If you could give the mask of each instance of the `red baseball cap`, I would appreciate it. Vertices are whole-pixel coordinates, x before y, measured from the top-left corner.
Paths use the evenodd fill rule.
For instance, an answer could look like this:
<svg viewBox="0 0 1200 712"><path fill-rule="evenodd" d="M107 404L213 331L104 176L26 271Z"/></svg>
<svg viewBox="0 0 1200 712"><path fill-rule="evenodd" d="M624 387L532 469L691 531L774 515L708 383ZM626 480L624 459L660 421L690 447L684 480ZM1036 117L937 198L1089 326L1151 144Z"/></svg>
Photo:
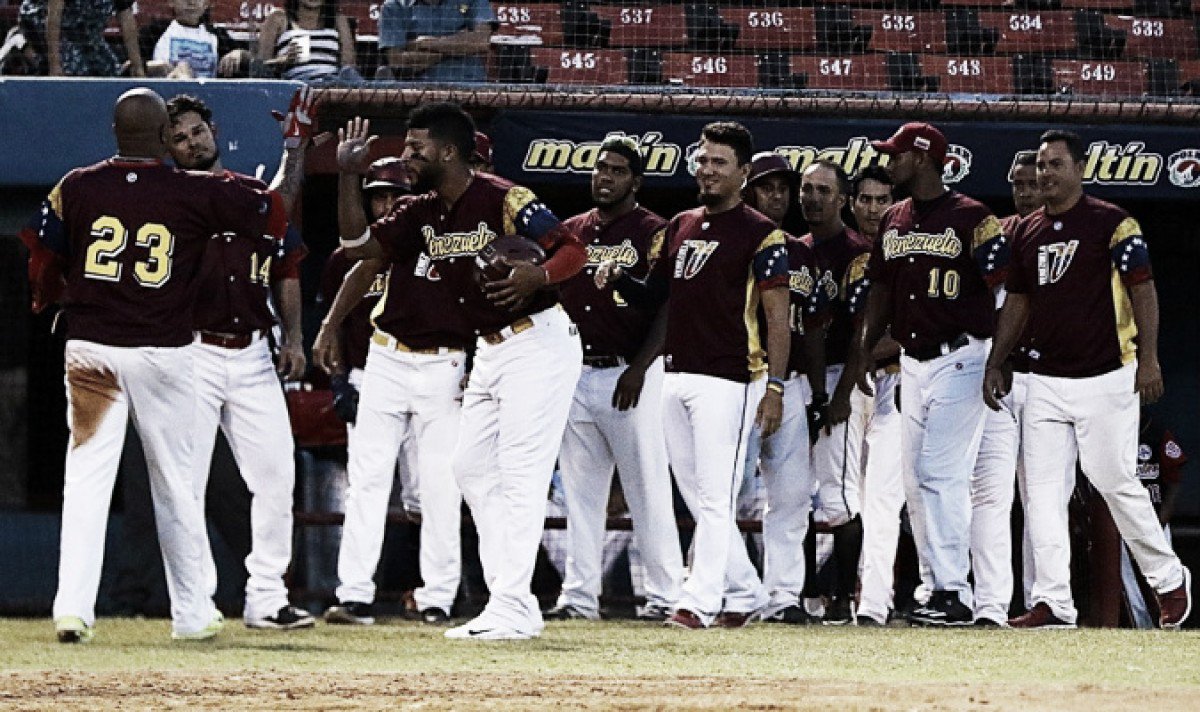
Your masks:
<svg viewBox="0 0 1200 712"><path fill-rule="evenodd" d="M471 158L476 161L480 161L486 164L492 164L492 143L490 137L486 134L477 130L475 133L475 149Z"/></svg>
<svg viewBox="0 0 1200 712"><path fill-rule="evenodd" d="M916 150L924 151L940 164L944 162L948 148L947 140L940 130L930 124L922 122L910 122L901 126L891 138L886 141L871 141L872 147L883 154L894 155Z"/></svg>
<svg viewBox="0 0 1200 712"><path fill-rule="evenodd" d="M746 183L750 185L762 178L769 175L780 173L793 184L798 181L799 175L792 167L788 160L783 156L772 151L766 151L755 154L752 160L749 176Z"/></svg>

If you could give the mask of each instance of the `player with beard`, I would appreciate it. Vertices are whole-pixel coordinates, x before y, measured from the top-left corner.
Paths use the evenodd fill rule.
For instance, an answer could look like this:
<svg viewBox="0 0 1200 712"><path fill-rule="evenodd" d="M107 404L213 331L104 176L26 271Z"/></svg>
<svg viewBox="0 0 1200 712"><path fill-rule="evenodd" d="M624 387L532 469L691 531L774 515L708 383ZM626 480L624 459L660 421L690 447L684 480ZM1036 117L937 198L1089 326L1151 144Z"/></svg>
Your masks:
<svg viewBox="0 0 1200 712"><path fill-rule="evenodd" d="M565 226L580 237L588 248L588 266L561 286L562 303L579 329L583 348L583 370L575 392L559 457L567 510L567 561L561 596L545 617L598 619L606 509L615 464L634 527L634 534L645 571L646 604L638 609L639 619L663 621L673 612L684 572L663 435L661 392L664 368L659 357L665 332L666 311L633 307L605 286L598 291L592 276L599 264L611 259L638 278L644 278L661 253L666 221L636 202L643 175L642 155L635 140L617 135L602 142L590 182L595 208L564 221Z"/></svg>

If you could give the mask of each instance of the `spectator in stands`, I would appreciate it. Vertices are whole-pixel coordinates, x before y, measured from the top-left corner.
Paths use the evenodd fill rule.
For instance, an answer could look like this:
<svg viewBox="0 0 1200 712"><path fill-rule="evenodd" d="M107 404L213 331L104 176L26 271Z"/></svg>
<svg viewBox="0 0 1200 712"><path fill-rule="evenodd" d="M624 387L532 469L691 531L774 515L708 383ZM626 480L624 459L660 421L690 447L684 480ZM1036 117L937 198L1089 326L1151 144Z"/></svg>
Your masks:
<svg viewBox="0 0 1200 712"><path fill-rule="evenodd" d="M449 0L385 0L381 10L379 46L385 53L389 69L380 72L377 78L440 82L482 82L486 80L485 59L491 35L498 24L488 0L465 0L456 3Z"/></svg>
<svg viewBox="0 0 1200 712"><path fill-rule="evenodd" d="M147 58L147 75L152 76L164 76L170 78L226 78L244 76L248 74L250 56L248 51L237 48L224 28L215 27L210 23L210 0L168 0L174 18L157 18L140 32L142 55Z"/></svg>
<svg viewBox="0 0 1200 712"><path fill-rule="evenodd" d="M348 18L338 13L337 0L287 0L285 9L276 10L263 21L259 37L258 56L267 74L273 73L284 79L308 82L338 78L354 80L361 80L356 68L355 37Z"/></svg>
<svg viewBox="0 0 1200 712"><path fill-rule="evenodd" d="M38 73L54 76L117 76L123 72L121 61L105 39L104 30L111 17L116 14L127 55L129 76L145 77L145 71L138 42L137 22L132 9L133 0L22 0L18 14L21 30L39 57Z"/></svg>

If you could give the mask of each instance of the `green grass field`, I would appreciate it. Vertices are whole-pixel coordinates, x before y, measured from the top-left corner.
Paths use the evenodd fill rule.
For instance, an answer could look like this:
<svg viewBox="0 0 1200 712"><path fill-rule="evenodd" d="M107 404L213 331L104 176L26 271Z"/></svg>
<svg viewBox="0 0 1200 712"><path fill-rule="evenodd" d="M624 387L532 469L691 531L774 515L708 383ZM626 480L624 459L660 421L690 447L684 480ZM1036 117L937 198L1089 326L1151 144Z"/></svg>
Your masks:
<svg viewBox="0 0 1200 712"><path fill-rule="evenodd" d="M1094 630L1037 632L915 629L795 628L759 624L739 631L676 631L634 622L550 623L540 640L518 642L448 641L438 629L402 621L366 628L328 627L285 633L247 630L233 620L218 639L202 643L172 643L167 622L102 618L92 643L69 646L56 644L49 620L0 620L0 706L32 709L66 707L151 707L339 709L417 706L436 709L643 708L878 709L1126 709L1150 700L1161 709L1200 709L1200 634Z"/></svg>

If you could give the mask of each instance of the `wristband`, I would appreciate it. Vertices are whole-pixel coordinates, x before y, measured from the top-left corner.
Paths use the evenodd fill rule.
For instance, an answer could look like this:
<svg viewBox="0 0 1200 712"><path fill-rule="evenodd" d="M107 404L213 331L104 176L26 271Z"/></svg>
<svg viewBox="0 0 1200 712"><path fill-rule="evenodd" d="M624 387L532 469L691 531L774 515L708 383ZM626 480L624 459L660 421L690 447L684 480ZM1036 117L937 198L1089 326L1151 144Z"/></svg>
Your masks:
<svg viewBox="0 0 1200 712"><path fill-rule="evenodd" d="M371 237L369 227L360 237L348 240L339 236L339 240L342 247L351 249L359 247L367 243Z"/></svg>
<svg viewBox="0 0 1200 712"><path fill-rule="evenodd" d="M785 382L782 378L776 377L768 377L767 381L767 385L769 389L772 385L776 385L781 393L785 390Z"/></svg>
<svg viewBox="0 0 1200 712"><path fill-rule="evenodd" d="M777 382L768 382L766 387L767 391L774 392L782 396L784 393L784 386Z"/></svg>

